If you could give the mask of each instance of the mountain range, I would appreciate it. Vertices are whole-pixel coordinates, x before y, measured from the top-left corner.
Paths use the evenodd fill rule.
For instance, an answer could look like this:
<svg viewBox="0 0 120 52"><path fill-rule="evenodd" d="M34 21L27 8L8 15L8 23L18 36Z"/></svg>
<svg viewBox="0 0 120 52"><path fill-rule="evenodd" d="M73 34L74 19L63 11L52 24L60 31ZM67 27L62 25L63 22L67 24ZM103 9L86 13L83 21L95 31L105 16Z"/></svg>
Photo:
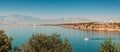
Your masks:
<svg viewBox="0 0 120 52"><path fill-rule="evenodd" d="M67 23L73 23L86 22L91 20L81 17L74 17L76 18L72 17L61 18L47 19L42 19L29 16L17 15L12 15L8 16L0 16L0 24L54 24Z"/></svg>

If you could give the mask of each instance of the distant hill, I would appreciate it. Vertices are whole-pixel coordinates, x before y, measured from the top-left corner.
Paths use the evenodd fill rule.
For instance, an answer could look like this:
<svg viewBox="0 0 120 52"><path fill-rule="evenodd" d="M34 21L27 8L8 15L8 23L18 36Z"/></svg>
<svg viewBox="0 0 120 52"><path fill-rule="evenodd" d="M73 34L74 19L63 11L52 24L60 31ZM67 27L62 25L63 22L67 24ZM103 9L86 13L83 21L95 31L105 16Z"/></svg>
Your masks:
<svg viewBox="0 0 120 52"><path fill-rule="evenodd" d="M71 17L69 18L64 18L64 22L65 21L69 23L76 23L84 22L88 22L92 21L83 17Z"/></svg>
<svg viewBox="0 0 120 52"><path fill-rule="evenodd" d="M66 23L73 23L86 22L91 20L81 17L74 17L64 18L50 19L42 19L28 16L16 15L12 15L10 16L0 16L0 24L36 24L34 23L39 24L53 24Z"/></svg>
<svg viewBox="0 0 120 52"><path fill-rule="evenodd" d="M38 23L41 19L28 16L16 15L13 15L9 16L0 16L0 23L3 24L27 24L30 23L28 24L33 23Z"/></svg>
<svg viewBox="0 0 120 52"><path fill-rule="evenodd" d="M20 22L36 22L40 20L41 19L31 17L29 16L16 15L12 15L10 16L0 16L0 20L7 21Z"/></svg>

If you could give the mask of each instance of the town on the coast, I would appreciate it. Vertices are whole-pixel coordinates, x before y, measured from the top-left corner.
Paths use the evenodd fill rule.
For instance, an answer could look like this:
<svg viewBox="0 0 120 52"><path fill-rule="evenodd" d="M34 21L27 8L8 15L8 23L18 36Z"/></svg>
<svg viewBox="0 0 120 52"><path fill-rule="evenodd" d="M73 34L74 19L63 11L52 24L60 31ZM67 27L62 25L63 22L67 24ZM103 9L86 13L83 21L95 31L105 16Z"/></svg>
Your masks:
<svg viewBox="0 0 120 52"><path fill-rule="evenodd" d="M74 29L87 30L92 30L105 31L120 31L120 23L105 23L91 22L87 22L85 23L74 23L62 24L61 27L70 28Z"/></svg>

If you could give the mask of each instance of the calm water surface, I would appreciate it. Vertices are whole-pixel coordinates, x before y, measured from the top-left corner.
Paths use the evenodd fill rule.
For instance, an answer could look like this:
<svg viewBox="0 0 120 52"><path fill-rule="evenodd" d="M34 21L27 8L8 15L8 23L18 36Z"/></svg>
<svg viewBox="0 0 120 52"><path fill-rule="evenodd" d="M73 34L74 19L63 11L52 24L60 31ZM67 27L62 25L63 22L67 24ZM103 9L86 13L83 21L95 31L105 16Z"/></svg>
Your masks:
<svg viewBox="0 0 120 52"><path fill-rule="evenodd" d="M64 39L66 37L67 37L70 43L71 43L74 50L74 52L98 52L99 46L99 45L102 41L107 39L108 38L112 38L114 42L119 43L120 43L120 32L109 32L99 31L101 32L95 31L90 31L80 30L72 29L64 28L57 26L35 26L37 27L33 26L5 26L2 25L1 24L0 29L3 29L8 36L12 36L14 40L13 39L12 46L20 46L22 42L23 43L26 43L31 35L32 35L33 31L35 33L45 33L49 35L54 32L58 32L56 33L61 34L61 38ZM86 38L90 39L87 41L83 40Z"/></svg>

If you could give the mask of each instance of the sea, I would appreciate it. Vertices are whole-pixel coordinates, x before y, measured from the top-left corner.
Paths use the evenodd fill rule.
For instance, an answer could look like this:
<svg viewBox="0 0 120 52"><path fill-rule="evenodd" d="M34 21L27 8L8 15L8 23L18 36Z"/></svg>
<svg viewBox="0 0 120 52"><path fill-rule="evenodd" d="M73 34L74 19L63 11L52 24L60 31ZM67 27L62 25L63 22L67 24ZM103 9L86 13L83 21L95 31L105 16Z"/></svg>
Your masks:
<svg viewBox="0 0 120 52"><path fill-rule="evenodd" d="M4 30L6 35L9 37L13 37L12 46L12 47L17 46L21 46L22 43L27 43L27 42L33 33L43 33L49 35L51 35L51 33L56 33L61 35L59 36L63 39L66 38L70 41L69 42L71 45L74 51L75 52L99 52L100 44L104 41L110 38L113 39L111 40L117 44L120 44L120 32L116 32L100 31L84 30L75 29L65 28L58 26L20 26L0 25L0 29Z"/></svg>

